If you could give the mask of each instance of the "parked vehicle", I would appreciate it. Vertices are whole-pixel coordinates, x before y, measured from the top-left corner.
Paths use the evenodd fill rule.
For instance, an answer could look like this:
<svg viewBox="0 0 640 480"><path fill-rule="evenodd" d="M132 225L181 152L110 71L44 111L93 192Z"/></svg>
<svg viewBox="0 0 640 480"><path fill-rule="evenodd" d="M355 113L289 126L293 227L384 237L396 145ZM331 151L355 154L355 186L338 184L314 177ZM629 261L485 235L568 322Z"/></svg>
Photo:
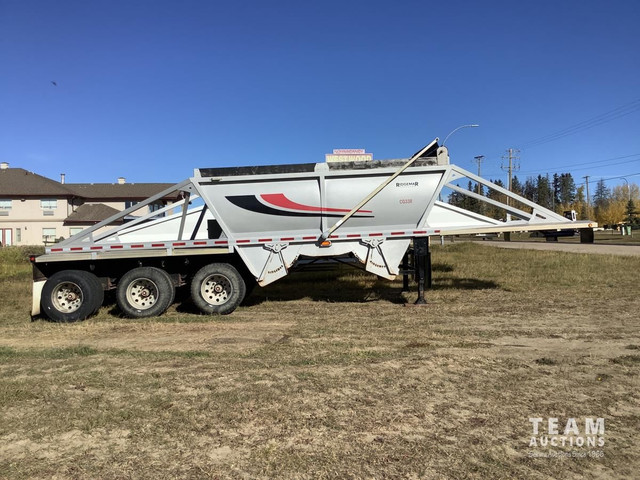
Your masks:
<svg viewBox="0 0 640 480"><path fill-rule="evenodd" d="M531 202L450 163L447 147L439 146L436 139L406 161L376 161L196 169L193 176L56 245L47 247L44 255L32 258L34 274L32 315L43 313L54 321L67 322L81 320L93 314L102 304L105 290L115 290L117 303L124 314L136 318L160 315L173 303L176 287L189 287L192 301L205 314L227 314L233 312L244 298L248 287L267 285L284 276L302 259L352 256L370 273L392 280L399 272L399 265L412 240L434 236L464 234L494 234L502 232L594 227L591 222L573 221ZM515 220L501 221L448 204L440 198L446 189L501 208ZM457 186L471 180L512 199L511 206ZM135 216L150 204L174 192L181 193L181 200L151 213ZM106 226L124 219L130 221L105 231ZM514 207L517 202L529 211Z"/></svg>

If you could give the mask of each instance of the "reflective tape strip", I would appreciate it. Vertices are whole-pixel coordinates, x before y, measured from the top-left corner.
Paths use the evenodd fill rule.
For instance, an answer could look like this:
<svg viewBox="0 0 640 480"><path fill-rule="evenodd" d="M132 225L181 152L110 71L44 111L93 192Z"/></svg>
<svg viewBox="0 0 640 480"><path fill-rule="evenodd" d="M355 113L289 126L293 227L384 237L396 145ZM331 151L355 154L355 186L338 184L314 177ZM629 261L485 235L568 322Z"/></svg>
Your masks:
<svg viewBox="0 0 640 480"><path fill-rule="evenodd" d="M258 245L275 242L317 242L320 235L305 235L303 236L271 237L265 237L219 240L197 240L170 242L136 243L128 244L112 244L46 248L46 253L59 253L104 250L156 249L207 247L242 245ZM441 230L410 230L406 231L394 231L363 233L352 233L332 234L329 238L333 240L351 240L370 237L409 237L438 234Z"/></svg>

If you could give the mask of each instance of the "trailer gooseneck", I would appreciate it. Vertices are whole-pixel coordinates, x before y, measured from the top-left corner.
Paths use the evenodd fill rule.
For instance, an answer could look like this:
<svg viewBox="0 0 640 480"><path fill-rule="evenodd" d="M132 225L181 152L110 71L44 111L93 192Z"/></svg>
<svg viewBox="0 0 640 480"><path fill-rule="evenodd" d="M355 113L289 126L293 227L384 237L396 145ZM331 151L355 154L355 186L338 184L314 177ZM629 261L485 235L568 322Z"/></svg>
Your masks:
<svg viewBox="0 0 640 480"><path fill-rule="evenodd" d="M192 301L204 313L229 314L241 303L248 289L257 284L264 286L286 275L303 258L352 257L371 273L391 280L400 273L399 266L412 240L441 235L591 228L596 224L570 220L508 191L450 163L447 148L438 145L437 138L406 161L389 161L304 164L271 166L196 169L194 176L47 249L45 254L32 259L34 274L32 315L45 314L54 321L67 322L81 320L95 313L102 304L105 290L115 289L117 303L124 314L134 318L160 315L173 303L176 286L189 286ZM448 204L439 199L446 188L500 209L515 220L501 221ZM460 188L455 182L473 181L507 198L506 203ZM181 198L177 202L150 213L139 214L154 202L177 191ZM122 220L129 220L114 228L108 226Z"/></svg>

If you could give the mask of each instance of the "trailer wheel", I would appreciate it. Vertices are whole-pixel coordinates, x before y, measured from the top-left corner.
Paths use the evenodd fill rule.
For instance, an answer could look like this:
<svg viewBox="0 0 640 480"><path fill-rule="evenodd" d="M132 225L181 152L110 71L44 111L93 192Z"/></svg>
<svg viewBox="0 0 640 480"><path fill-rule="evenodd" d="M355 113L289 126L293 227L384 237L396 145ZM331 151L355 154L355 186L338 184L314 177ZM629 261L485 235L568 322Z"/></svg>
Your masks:
<svg viewBox="0 0 640 480"><path fill-rule="evenodd" d="M245 297L246 290L246 286L242 277L235 268L231 265L223 263L213 263L203 267L194 275L191 285L191 297L193 302L200 311L206 314L229 314L237 308Z"/></svg>
<svg viewBox="0 0 640 480"><path fill-rule="evenodd" d="M116 301L122 312L127 316L133 318L141 318L158 316L165 312L172 303L175 297L175 289L170 277L165 271L154 267L140 267L131 270L122 276L118 283L116 291Z"/></svg>
<svg viewBox="0 0 640 480"><path fill-rule="evenodd" d="M89 272L78 270L65 270L53 274L46 282L43 288L41 299L41 309L52 321L67 323L83 320L97 312L104 300L104 291L100 282L95 275Z"/></svg>

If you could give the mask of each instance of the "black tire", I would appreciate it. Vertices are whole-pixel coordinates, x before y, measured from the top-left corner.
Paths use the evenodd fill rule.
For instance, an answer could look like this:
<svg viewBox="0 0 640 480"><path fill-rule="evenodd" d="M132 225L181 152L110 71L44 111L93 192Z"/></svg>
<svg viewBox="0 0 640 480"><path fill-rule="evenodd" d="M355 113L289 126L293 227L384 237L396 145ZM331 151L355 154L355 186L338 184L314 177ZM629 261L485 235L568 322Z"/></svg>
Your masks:
<svg viewBox="0 0 640 480"><path fill-rule="evenodd" d="M191 283L191 297L194 304L202 313L209 314L217 314L224 315L232 313L240 304L244 299L246 292L246 286L242 277L232 265L224 263L214 263L202 267L194 276Z"/></svg>
<svg viewBox="0 0 640 480"><path fill-rule="evenodd" d="M245 295L241 305L246 305L250 301L248 300L258 284L255 278L251 274L247 274L243 276L245 284Z"/></svg>
<svg viewBox="0 0 640 480"><path fill-rule="evenodd" d="M41 293L41 310L47 317L56 322L67 323L83 320L97 312L104 300L104 291L100 282L95 275L89 272L78 270L65 270L53 274L46 282Z"/></svg>
<svg viewBox="0 0 640 480"><path fill-rule="evenodd" d="M130 318L142 318L158 316L165 312L172 303L175 297L175 289L169 274L163 270L153 267L140 267L131 270L122 276L118 283L116 291L116 301L121 311Z"/></svg>

